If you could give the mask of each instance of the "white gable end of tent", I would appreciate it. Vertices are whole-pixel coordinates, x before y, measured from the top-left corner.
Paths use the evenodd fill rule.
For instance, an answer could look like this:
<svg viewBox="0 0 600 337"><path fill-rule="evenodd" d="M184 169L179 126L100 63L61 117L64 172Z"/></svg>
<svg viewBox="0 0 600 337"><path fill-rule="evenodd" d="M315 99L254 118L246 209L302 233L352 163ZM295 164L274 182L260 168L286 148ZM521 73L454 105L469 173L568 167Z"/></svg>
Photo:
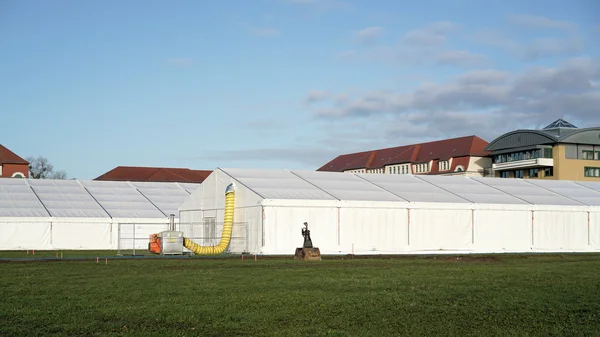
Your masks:
<svg viewBox="0 0 600 337"><path fill-rule="evenodd" d="M600 195L600 184L592 186L571 182L531 181L509 179L400 175L356 174L306 171L272 170L218 169L180 207L181 213L195 208L216 217L221 221L224 207L224 190L231 181L237 185L235 219L246 224L246 245L230 248L231 252L245 252L268 254L293 254L295 248L302 245L301 229L304 222L308 222L314 244L325 254L382 254L413 253L569 251L589 251L600 250L600 216L598 202Z"/></svg>

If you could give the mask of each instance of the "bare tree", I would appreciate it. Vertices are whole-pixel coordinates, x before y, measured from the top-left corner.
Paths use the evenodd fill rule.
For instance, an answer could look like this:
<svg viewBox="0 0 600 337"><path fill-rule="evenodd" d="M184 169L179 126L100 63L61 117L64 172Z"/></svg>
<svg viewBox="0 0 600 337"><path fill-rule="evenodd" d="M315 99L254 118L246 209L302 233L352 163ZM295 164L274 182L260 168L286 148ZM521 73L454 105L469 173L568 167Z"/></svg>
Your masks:
<svg viewBox="0 0 600 337"><path fill-rule="evenodd" d="M59 170L61 171L56 171L52 173L51 178L52 179L68 179L68 175L67 174L64 170Z"/></svg>
<svg viewBox="0 0 600 337"><path fill-rule="evenodd" d="M53 165L49 162L47 158L40 156L38 157L28 157L27 160L29 163L29 174L30 178L35 179L67 179L67 174L64 170L58 171L54 171Z"/></svg>

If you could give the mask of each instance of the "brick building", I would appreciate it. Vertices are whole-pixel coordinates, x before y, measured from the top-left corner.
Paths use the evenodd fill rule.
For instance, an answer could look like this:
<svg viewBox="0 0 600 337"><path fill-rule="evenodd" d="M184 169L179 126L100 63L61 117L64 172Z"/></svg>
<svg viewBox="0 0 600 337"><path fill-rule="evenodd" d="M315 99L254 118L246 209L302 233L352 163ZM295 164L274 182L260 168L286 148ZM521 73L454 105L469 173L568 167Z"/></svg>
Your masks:
<svg viewBox="0 0 600 337"><path fill-rule="evenodd" d="M0 177L27 178L29 177L29 162L28 162L4 146L0 144Z"/></svg>
<svg viewBox="0 0 600 337"><path fill-rule="evenodd" d="M467 175L486 176L491 170L492 163L488 153L484 149L489 143L476 136L463 137L409 145L341 155L316 170L325 171L361 173L400 174L425 174L448 175Z"/></svg>

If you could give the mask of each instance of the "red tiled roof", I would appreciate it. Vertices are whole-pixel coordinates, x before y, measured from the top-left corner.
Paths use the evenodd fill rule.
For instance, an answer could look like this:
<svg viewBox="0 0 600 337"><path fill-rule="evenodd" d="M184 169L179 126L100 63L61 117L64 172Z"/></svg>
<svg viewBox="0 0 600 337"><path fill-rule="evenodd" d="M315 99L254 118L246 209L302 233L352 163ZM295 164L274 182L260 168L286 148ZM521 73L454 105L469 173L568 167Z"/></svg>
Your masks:
<svg viewBox="0 0 600 337"><path fill-rule="evenodd" d="M469 156L486 156L490 153L483 150L488 144L486 141L476 136L463 137L410 145L396 147L342 155L337 157L321 167L316 171L334 171L339 172L347 170L363 168L372 169L382 168L387 165L407 163L425 163L434 160L447 160L451 158L463 157L467 157L467 166Z"/></svg>
<svg viewBox="0 0 600 337"><path fill-rule="evenodd" d="M94 179L95 180L122 181L135 181L158 182L174 182L197 183L201 183L213 172L209 170L192 170L185 168L167 168L145 167L138 167L118 166L110 171Z"/></svg>
<svg viewBox="0 0 600 337"><path fill-rule="evenodd" d="M470 160L470 157L468 156L464 156L466 157L453 158L450 172L455 172L457 167L460 165L461 166L462 166L464 171L466 171L468 168Z"/></svg>
<svg viewBox="0 0 600 337"><path fill-rule="evenodd" d="M366 167L367 163L369 157L371 152L359 152L361 153L356 153L341 155L318 170L323 171L333 171L337 172L347 170ZM325 170L323 168L327 165L329 169Z"/></svg>
<svg viewBox="0 0 600 337"><path fill-rule="evenodd" d="M5 164L24 164L28 165L30 163L25 160L11 151L7 148L0 144L0 165Z"/></svg>

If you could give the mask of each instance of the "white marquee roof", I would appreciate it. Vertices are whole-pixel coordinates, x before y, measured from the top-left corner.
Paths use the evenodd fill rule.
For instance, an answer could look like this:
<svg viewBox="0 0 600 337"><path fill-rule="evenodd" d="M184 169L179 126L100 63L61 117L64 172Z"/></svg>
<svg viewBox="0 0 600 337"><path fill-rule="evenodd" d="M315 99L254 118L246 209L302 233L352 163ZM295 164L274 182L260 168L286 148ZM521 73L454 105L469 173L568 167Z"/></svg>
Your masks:
<svg viewBox="0 0 600 337"><path fill-rule="evenodd" d="M348 173L290 170L230 169L220 169L224 172L241 183L264 199L334 200L355 201L392 201L418 203L447 203L470 204L470 203L504 205L508 204L556 206L600 206L600 183L526 179L513 179L458 176L435 176L429 175Z"/></svg>
<svg viewBox="0 0 600 337"><path fill-rule="evenodd" d="M240 169L224 169L223 171L237 180L249 188L264 199L295 199L318 200L337 200L332 195L317 187L287 170L262 170Z"/></svg>
<svg viewBox="0 0 600 337"><path fill-rule="evenodd" d="M183 201L199 184L160 183L146 182L91 181L73 180L0 178L0 217L74 217L97 218L164 218L172 214L178 215L178 207Z"/></svg>

